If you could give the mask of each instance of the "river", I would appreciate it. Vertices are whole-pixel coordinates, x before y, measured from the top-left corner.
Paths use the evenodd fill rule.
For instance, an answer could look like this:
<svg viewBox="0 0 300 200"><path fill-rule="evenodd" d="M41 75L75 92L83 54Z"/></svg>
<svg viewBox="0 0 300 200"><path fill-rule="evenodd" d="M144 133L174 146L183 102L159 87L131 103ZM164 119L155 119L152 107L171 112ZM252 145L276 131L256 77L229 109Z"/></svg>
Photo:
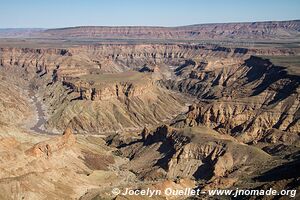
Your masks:
<svg viewBox="0 0 300 200"><path fill-rule="evenodd" d="M43 134L47 134L53 135L57 134L46 130L45 130L44 126L46 122L45 114L43 109L42 104L38 99L32 90L31 92L30 90L29 94L30 98L31 98L36 109L37 115L37 119L36 123L29 129L37 133Z"/></svg>

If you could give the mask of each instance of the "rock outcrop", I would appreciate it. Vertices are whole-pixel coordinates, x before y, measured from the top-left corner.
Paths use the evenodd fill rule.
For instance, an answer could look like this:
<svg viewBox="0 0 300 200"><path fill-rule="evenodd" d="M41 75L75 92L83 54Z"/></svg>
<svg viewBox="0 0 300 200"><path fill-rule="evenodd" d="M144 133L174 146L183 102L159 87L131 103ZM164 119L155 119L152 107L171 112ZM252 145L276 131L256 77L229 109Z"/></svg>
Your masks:
<svg viewBox="0 0 300 200"><path fill-rule="evenodd" d="M85 76L83 81L80 77L74 78L65 78L62 84L77 94L81 100L90 100L95 101L108 100L112 98L127 98L136 97L152 91L155 86L155 80L151 79L151 75L145 75L135 72L122 72L124 73L112 74L108 74L100 75L96 76L97 80L92 80L91 76L89 80Z"/></svg>
<svg viewBox="0 0 300 200"><path fill-rule="evenodd" d="M36 157L49 157L54 153L63 149L70 147L75 144L76 140L75 136L72 132L70 128L67 128L64 132L62 136L59 136L55 138L41 142L36 144L31 148L25 151L27 152L24 152L28 155L30 155Z"/></svg>
<svg viewBox="0 0 300 200"><path fill-rule="evenodd" d="M260 141L270 129L277 129L288 133L293 133L297 139L296 134L300 131L299 112L299 94L300 76L288 74L283 67L275 66L268 60L253 56L243 62L236 60L231 61L223 60L222 63L210 61L205 63L204 61L198 65L187 64L177 70L178 80L174 79L163 83L168 88L177 90L191 94L199 98L201 102L190 107L189 112L174 119L173 125L177 127L202 125L213 128L219 132L229 134L245 142Z"/></svg>
<svg viewBox="0 0 300 200"><path fill-rule="evenodd" d="M241 170L239 173L242 173L242 166L253 167L252 171L256 171L255 163L259 161L267 161L271 159L270 155L257 148L242 144L238 142L230 136L222 135L206 128L193 128L177 129L167 126L161 126L154 131L144 135L141 141L131 142L119 146L121 152L131 160L127 167L137 173L141 179L158 180L166 178L173 180L180 178L185 178L199 180L214 180L218 178L227 177L236 170Z"/></svg>

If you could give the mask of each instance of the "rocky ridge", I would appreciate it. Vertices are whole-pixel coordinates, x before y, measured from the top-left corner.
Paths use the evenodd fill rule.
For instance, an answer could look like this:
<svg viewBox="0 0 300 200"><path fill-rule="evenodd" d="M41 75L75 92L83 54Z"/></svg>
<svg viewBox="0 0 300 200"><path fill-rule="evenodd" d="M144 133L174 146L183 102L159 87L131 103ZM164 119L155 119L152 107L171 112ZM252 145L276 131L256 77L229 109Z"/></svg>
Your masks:
<svg viewBox="0 0 300 200"><path fill-rule="evenodd" d="M175 70L179 78L162 82L166 87L191 94L203 101L197 105L193 105L186 114L177 117L174 121L173 125L179 127L186 126L196 126L200 124L213 128L219 132L228 134L239 138L245 142L257 141L264 137L265 133L269 130L273 128L288 132L292 135L299 133L299 119L298 115L299 109L299 86L300 80L298 76L290 75L281 67L273 65L270 61L262 59L258 57L251 57L245 61L237 60L233 61L224 59L220 64L212 60L204 61L199 64L192 62L183 65Z"/></svg>
<svg viewBox="0 0 300 200"><path fill-rule="evenodd" d="M232 39L253 39L258 40L269 39L276 40L293 38L299 36L299 20L293 20L291 21L274 21L246 23L227 23L205 24L199 24L186 26L170 27L166 27L126 26L113 27L105 26L93 26L71 27L67 28L39 30L40 29L23 29L23 34L21 29L0 30L0 36L5 37L28 37L51 38L84 38L133 39L150 39L154 40L161 39L194 40L213 39L213 40Z"/></svg>

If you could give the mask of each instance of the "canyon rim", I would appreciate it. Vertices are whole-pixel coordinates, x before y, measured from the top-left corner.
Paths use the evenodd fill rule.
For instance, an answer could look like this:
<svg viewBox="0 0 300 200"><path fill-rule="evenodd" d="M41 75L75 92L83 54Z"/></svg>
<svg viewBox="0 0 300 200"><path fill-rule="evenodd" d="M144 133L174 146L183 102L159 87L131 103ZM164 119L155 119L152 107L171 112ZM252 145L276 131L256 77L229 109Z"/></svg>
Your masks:
<svg viewBox="0 0 300 200"><path fill-rule="evenodd" d="M79 26L61 28L0 28L0 200L71 199L89 200L112 199L121 200L158 199L299 199L300 174L300 20L293 20L200 24L177 26ZM231 194L216 192L232 190ZM252 192L261 190L262 194Z"/></svg>

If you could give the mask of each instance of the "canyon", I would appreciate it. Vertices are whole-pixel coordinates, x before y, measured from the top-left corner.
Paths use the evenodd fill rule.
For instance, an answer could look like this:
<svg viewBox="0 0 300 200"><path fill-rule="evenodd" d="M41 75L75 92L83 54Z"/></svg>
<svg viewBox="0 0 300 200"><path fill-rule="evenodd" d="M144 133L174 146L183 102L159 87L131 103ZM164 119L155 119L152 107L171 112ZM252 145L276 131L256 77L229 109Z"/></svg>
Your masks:
<svg viewBox="0 0 300 200"><path fill-rule="evenodd" d="M111 192L113 188L132 189L198 188L205 191L211 189L242 188L253 189L270 188L299 190L300 112L300 75L299 20L293 21L216 24L195 25L180 27L77 27L57 29L1 30L0 35L0 161L0 199L140 199L135 196L116 195ZM184 197L188 199L227 199L232 197L210 197L206 194L196 197ZM183 197L170 197L159 195L156 199L182 199ZM286 196L270 197L260 199L286 199ZM256 199L244 196L239 199Z"/></svg>

